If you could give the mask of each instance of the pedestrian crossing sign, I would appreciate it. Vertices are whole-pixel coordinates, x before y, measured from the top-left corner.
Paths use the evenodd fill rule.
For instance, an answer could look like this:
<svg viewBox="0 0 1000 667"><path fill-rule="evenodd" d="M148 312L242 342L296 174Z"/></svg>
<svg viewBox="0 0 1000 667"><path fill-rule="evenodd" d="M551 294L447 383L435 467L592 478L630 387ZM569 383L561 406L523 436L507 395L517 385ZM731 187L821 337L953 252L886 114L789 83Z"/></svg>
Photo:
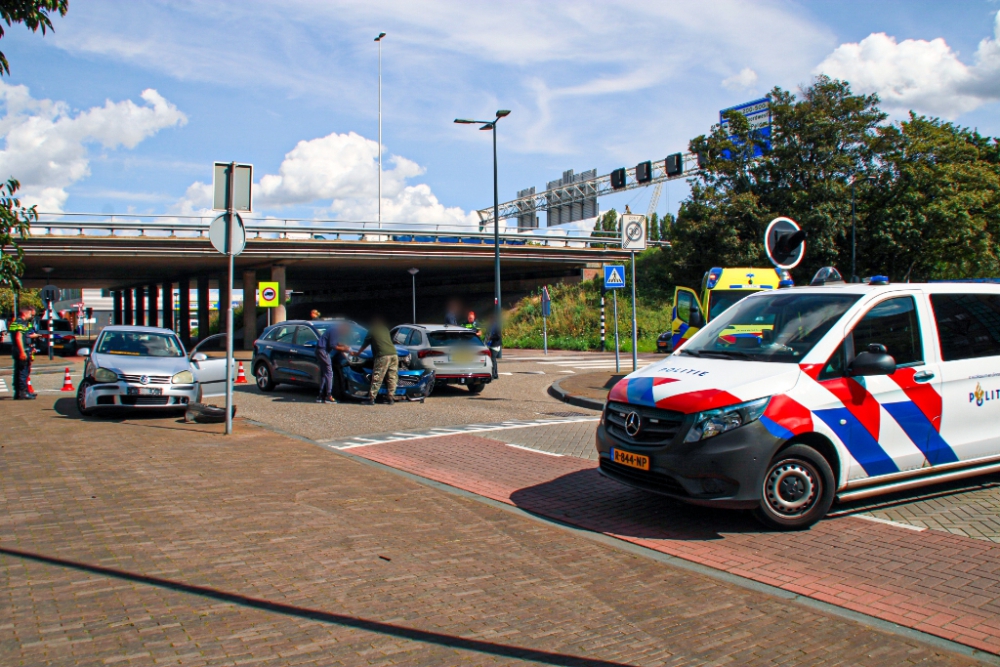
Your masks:
<svg viewBox="0 0 1000 667"><path fill-rule="evenodd" d="M608 266L604 266L604 289L620 289L625 287L624 270L624 266L618 265L612 265Z"/></svg>

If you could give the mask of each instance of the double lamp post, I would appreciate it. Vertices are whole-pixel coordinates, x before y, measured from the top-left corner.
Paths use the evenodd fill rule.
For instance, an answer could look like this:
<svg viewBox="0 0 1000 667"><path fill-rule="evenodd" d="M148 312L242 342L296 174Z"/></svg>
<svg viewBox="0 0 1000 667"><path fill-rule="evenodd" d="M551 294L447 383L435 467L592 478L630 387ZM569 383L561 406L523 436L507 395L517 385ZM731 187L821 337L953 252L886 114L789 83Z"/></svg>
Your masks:
<svg viewBox="0 0 1000 667"><path fill-rule="evenodd" d="M481 124L480 130L492 132L493 146L494 223L494 263L495 293L494 316L494 326L497 332L501 332L501 304L499 216L497 157L496 126L499 120L509 115L511 110L497 110L496 118L490 121L483 121L468 119L455 119L454 123L463 124Z"/></svg>

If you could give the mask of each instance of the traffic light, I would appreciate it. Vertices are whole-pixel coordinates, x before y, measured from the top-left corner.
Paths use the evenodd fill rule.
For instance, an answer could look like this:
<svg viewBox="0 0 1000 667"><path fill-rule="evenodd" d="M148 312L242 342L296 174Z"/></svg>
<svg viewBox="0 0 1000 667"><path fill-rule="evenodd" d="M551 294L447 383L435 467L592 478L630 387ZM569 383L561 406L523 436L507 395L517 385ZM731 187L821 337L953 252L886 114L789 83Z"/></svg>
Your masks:
<svg viewBox="0 0 1000 667"><path fill-rule="evenodd" d="M652 181L652 165L650 160L637 164L635 170L637 183L646 183Z"/></svg>
<svg viewBox="0 0 1000 667"><path fill-rule="evenodd" d="M626 186L626 168L619 168L611 171L611 184L613 189L620 189Z"/></svg>
<svg viewBox="0 0 1000 667"><path fill-rule="evenodd" d="M667 156L665 163L665 172L668 177L680 175L683 171L683 159L682 154L678 153Z"/></svg>

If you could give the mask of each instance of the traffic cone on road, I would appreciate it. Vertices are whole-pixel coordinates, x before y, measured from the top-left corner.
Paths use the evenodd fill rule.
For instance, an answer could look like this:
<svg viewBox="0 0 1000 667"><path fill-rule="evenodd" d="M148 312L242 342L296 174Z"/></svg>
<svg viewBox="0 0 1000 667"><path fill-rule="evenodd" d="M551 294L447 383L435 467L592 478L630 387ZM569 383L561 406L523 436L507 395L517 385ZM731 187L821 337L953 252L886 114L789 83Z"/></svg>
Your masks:
<svg viewBox="0 0 1000 667"><path fill-rule="evenodd" d="M75 391L74 387L71 380L70 370L67 366L65 369L64 384L60 391L69 392Z"/></svg>
<svg viewBox="0 0 1000 667"><path fill-rule="evenodd" d="M248 383L246 378L244 369L242 361L239 361L238 371L236 379L234 384L244 384Z"/></svg>
<svg viewBox="0 0 1000 667"><path fill-rule="evenodd" d="M27 390L29 394L33 394L36 392L35 391L32 386L30 375L27 379Z"/></svg>

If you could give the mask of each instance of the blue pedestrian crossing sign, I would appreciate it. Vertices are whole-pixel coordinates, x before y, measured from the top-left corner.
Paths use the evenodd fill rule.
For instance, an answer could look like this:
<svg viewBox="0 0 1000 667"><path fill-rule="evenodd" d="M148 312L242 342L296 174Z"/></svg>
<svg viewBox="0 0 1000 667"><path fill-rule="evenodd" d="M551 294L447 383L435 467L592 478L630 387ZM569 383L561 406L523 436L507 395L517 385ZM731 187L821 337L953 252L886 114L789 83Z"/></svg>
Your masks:
<svg viewBox="0 0 1000 667"><path fill-rule="evenodd" d="M624 266L618 265L612 265L608 266L604 266L604 289L620 289L625 287Z"/></svg>

